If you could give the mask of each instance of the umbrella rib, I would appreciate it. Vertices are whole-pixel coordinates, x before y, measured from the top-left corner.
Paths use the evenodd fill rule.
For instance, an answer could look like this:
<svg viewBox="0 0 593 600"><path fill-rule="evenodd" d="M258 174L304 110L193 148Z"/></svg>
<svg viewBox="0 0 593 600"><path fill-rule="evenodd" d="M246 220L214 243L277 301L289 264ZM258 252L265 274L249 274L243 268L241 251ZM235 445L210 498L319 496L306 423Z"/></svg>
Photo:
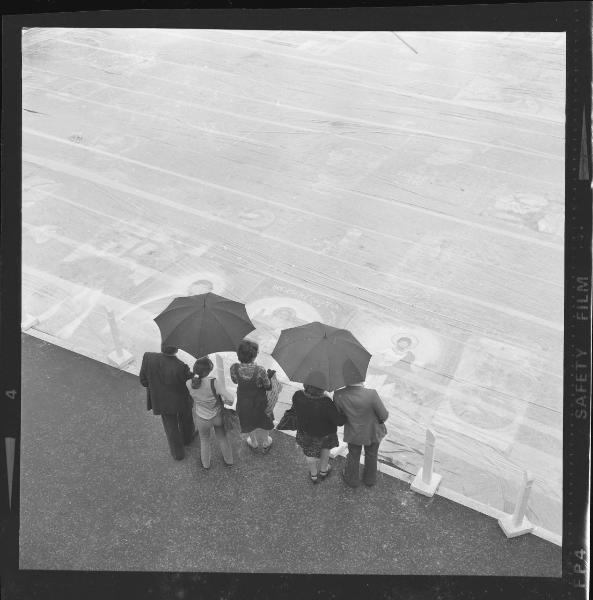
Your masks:
<svg viewBox="0 0 593 600"><path fill-rule="evenodd" d="M247 318L232 311L224 307L215 306L211 309L214 314L214 311L224 313L225 317L229 319L231 318L239 322L252 327L252 331L255 328L248 315L246 314Z"/></svg>
<svg viewBox="0 0 593 600"><path fill-rule="evenodd" d="M172 311L187 308L194 308L194 303L189 298L181 297L173 299L168 306L160 313L161 315Z"/></svg>
<svg viewBox="0 0 593 600"><path fill-rule="evenodd" d="M285 341L280 345L278 345L282 336L282 332L283 333L288 330L283 330L281 333L280 338L277 340L276 345L273 351L274 352L278 352L294 344L301 344L305 342L307 340L299 339L295 340L293 339L289 339Z"/></svg>
<svg viewBox="0 0 593 600"><path fill-rule="evenodd" d="M220 327L220 328L224 333L228 339L230 341L231 345L236 346L236 345L235 341L231 338L229 333L227 332L222 323L216 314L214 310L211 309L211 315L218 323Z"/></svg>
<svg viewBox="0 0 593 600"><path fill-rule="evenodd" d="M203 327L204 318L203 320L203 313L201 314L197 313L193 312L187 316L180 321L173 329L170 333L169 335L170 335L178 330L180 326L184 324L189 319L198 317L202 317L199 322L198 331L199 331L198 335L198 337L201 332Z"/></svg>
<svg viewBox="0 0 593 600"><path fill-rule="evenodd" d="M294 369L292 368L293 376L300 370L307 359L309 354L314 350L314 346L307 349L307 352ZM282 346L281 349L287 348L289 346L296 343L302 343L304 340L297 340ZM319 341L316 342L319 343Z"/></svg>
<svg viewBox="0 0 593 600"><path fill-rule="evenodd" d="M171 318L179 316L179 312L181 315L188 314L182 318L184 319L188 316L195 314L195 310L191 307L178 307L168 311L164 311L155 317L153 320L158 323L160 319L162 321Z"/></svg>
<svg viewBox="0 0 593 600"><path fill-rule="evenodd" d="M319 346L324 344L324 342L325 338L320 338L314 346L309 349L309 353L311 353L315 351ZM329 354L326 349L326 352L322 353L324 359L328 366L328 378L329 376ZM299 366L303 364L307 357L307 355L306 355L301 362ZM327 383L329 384L329 380Z"/></svg>

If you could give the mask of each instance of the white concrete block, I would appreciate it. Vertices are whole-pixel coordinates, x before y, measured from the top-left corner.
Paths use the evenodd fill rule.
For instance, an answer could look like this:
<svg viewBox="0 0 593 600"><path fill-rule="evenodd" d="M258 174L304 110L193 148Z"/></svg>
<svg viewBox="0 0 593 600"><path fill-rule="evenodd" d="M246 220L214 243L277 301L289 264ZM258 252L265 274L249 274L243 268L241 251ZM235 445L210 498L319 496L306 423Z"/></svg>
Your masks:
<svg viewBox="0 0 593 600"><path fill-rule="evenodd" d="M510 516L498 520L499 525L503 530L506 536L510 538L532 532L534 527L528 519L524 517L520 523L516 524L514 522L513 515L508 515Z"/></svg>
<svg viewBox="0 0 593 600"><path fill-rule="evenodd" d="M425 483L422 478L423 468L420 468L416 476L411 484L411 489L416 492L424 495L430 497L434 495L442 479L442 476L433 472L432 477L429 483Z"/></svg>
<svg viewBox="0 0 593 600"><path fill-rule="evenodd" d="M331 449L330 452L330 457L333 459L337 457L338 456L346 456L347 452L348 445L344 441L340 442L339 446Z"/></svg>
<svg viewBox="0 0 593 600"><path fill-rule="evenodd" d="M33 327L39 323L39 322L38 318L33 316L29 314L26 314L22 316L21 327L21 331L25 331Z"/></svg>
<svg viewBox="0 0 593 600"><path fill-rule="evenodd" d="M120 353L115 350L108 354L108 359L111 364L121 369L133 361L134 357L130 352L123 348Z"/></svg>

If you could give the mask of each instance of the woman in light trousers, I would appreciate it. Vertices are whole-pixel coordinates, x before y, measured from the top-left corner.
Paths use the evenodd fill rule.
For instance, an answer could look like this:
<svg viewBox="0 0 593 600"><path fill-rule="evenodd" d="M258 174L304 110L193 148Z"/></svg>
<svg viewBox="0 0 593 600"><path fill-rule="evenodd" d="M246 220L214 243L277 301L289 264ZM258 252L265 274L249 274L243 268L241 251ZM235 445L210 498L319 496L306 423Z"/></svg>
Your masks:
<svg viewBox="0 0 593 600"><path fill-rule="evenodd" d="M215 378L210 376L213 366L212 362L209 358L205 357L197 360L194 365L193 370L194 375L190 384L190 393L194 400L195 421L200 439L201 462L204 469L209 469L211 461L211 433L213 428L226 466L233 466L233 454L222 419L221 400L228 405L233 405L233 399L226 391L221 389L218 385Z"/></svg>

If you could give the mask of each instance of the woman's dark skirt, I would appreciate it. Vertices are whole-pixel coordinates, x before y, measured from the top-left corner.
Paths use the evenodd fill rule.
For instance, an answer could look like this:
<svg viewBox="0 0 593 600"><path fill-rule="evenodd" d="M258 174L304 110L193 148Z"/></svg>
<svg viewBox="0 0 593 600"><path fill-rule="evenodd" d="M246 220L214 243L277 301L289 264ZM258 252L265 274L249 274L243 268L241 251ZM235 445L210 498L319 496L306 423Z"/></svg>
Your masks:
<svg viewBox="0 0 593 600"><path fill-rule="evenodd" d="M266 411L267 403L265 392L259 396L245 395L238 394L237 404L236 407L242 433L249 433L256 429L272 430L275 426L271 417Z"/></svg>
<svg viewBox="0 0 593 600"><path fill-rule="evenodd" d="M322 449L330 449L339 446L339 441L336 433L328 434L322 437L314 437L302 431L297 431L296 442L302 449L305 456L313 458L319 458Z"/></svg>

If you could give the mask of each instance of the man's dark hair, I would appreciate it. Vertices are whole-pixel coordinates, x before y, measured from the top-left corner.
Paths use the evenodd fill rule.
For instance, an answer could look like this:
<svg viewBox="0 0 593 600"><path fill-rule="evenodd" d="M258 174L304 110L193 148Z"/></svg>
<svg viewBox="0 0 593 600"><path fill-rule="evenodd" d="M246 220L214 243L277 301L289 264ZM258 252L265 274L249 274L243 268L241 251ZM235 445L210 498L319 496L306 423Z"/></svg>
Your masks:
<svg viewBox="0 0 593 600"><path fill-rule="evenodd" d="M178 349L176 347L164 344L161 344L161 352L164 354L169 355L173 355L177 353Z"/></svg>
<svg viewBox="0 0 593 600"><path fill-rule="evenodd" d="M237 350L237 354L238 360L242 363L248 363L253 361L257 355L259 347L257 343L251 340L244 339L240 343Z"/></svg>

